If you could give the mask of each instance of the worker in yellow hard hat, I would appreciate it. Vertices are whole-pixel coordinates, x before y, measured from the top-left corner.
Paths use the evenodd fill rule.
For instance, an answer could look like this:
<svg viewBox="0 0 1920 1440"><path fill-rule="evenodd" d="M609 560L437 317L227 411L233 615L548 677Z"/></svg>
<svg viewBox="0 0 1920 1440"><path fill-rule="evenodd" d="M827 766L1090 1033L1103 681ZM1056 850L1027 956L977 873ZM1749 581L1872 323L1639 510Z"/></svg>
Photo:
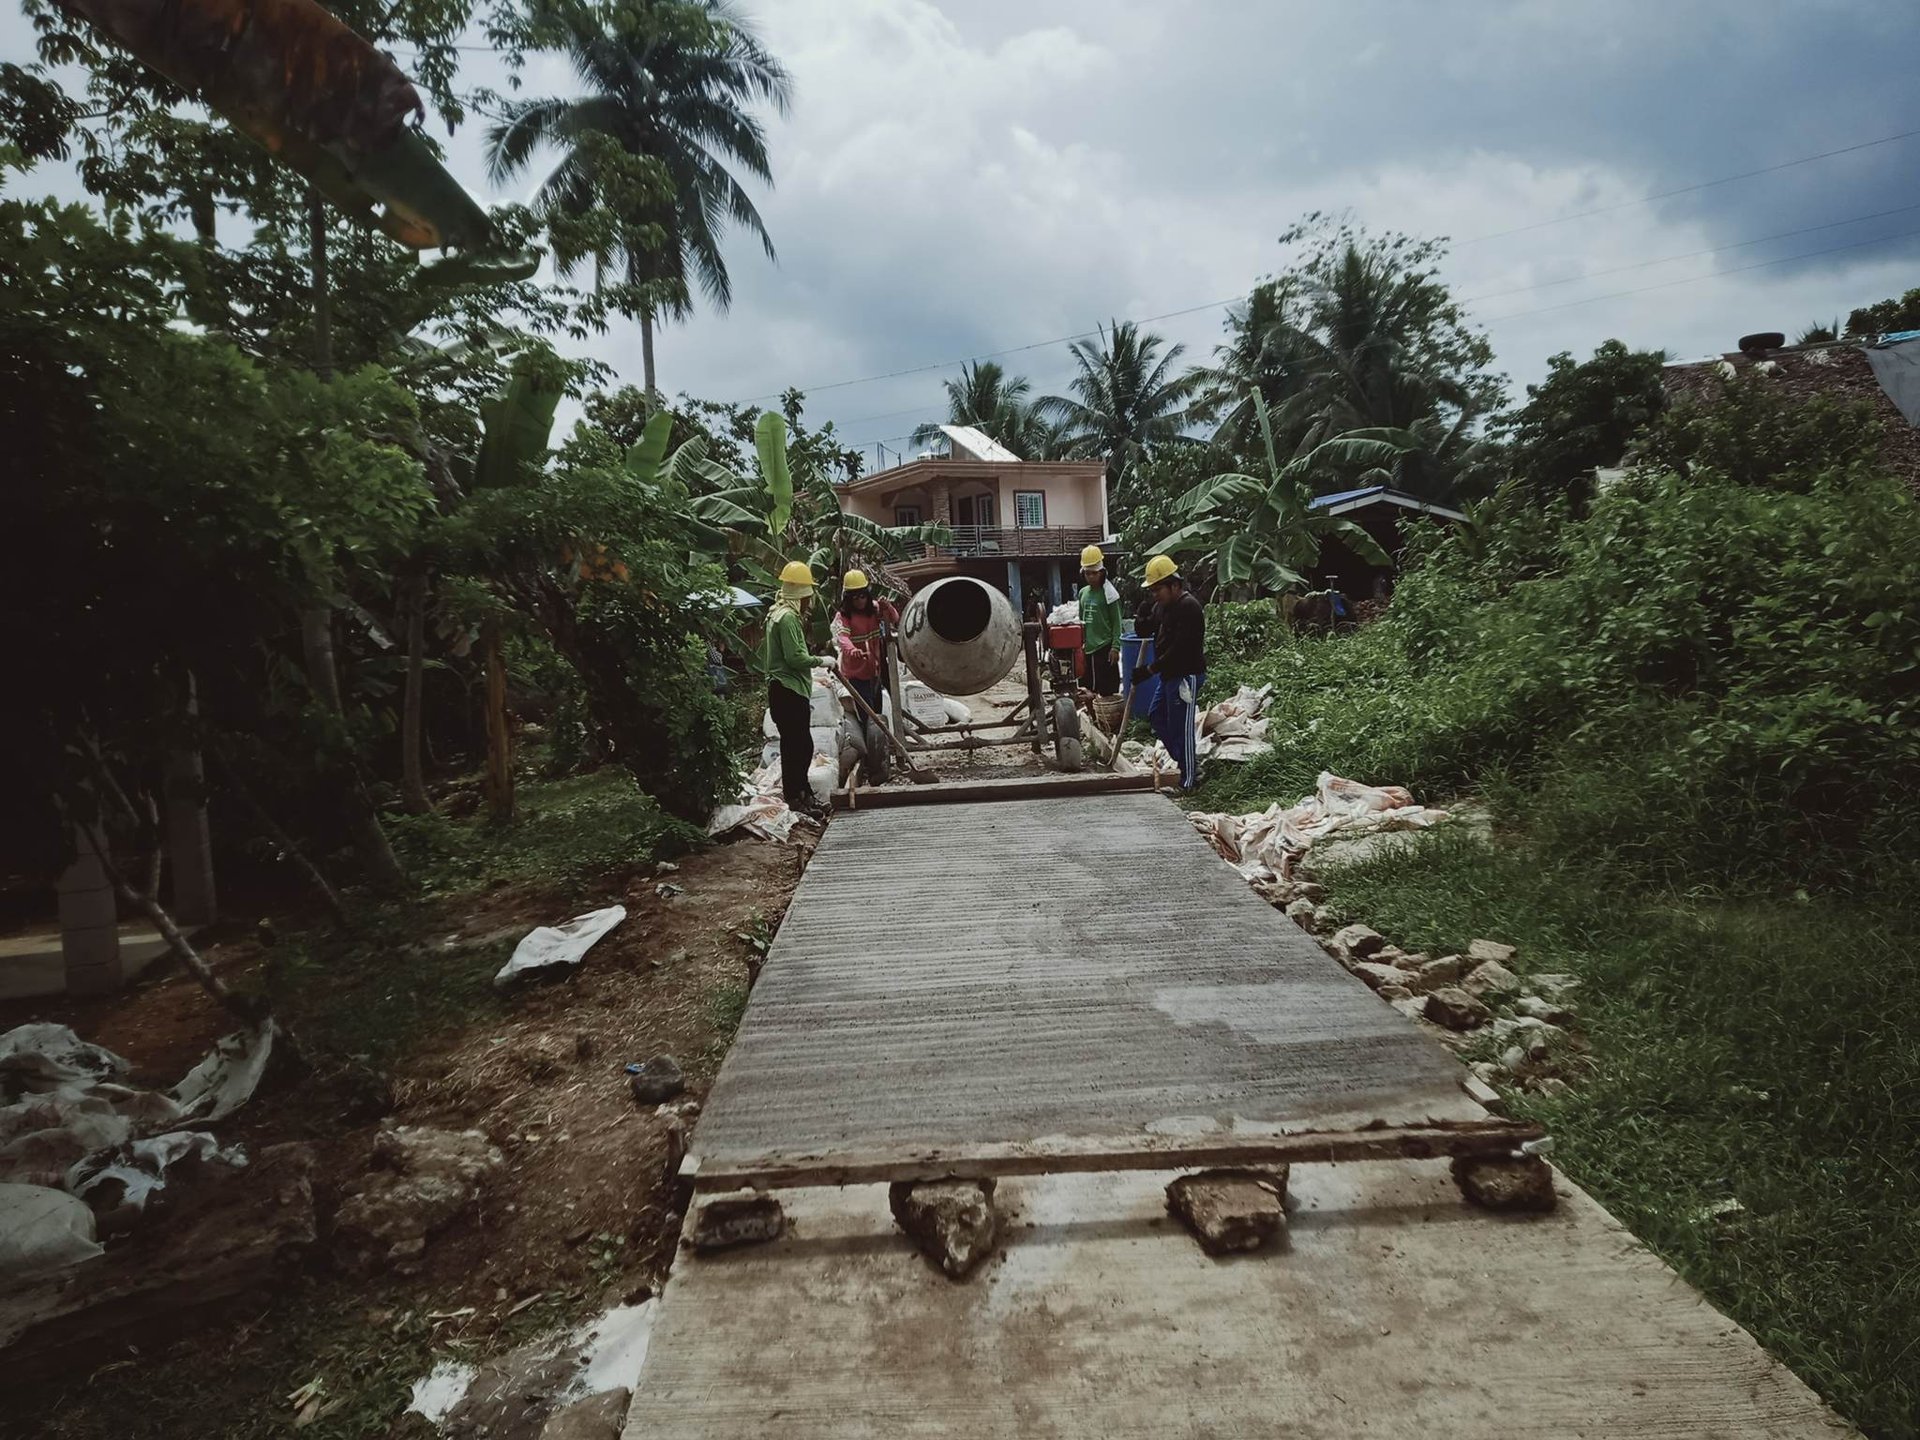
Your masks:
<svg viewBox="0 0 1920 1440"><path fill-rule="evenodd" d="M1116 695L1121 687L1117 649L1121 627L1120 593L1107 577L1104 554L1097 545L1088 545L1080 556L1082 585L1078 598L1079 619L1083 627L1083 652L1087 660L1089 685L1096 695L1106 696Z"/></svg>
<svg viewBox="0 0 1920 1440"><path fill-rule="evenodd" d="M807 773L813 757L810 717L814 662L806 643L806 619L816 594L811 566L796 559L786 564L779 574L779 595L771 607L766 621L763 657L768 680L768 710L779 736L783 795L790 809L814 817L821 813L808 784Z"/></svg>
<svg viewBox="0 0 1920 1440"><path fill-rule="evenodd" d="M1187 789L1197 783L1197 738L1200 694L1205 678L1205 613L1200 601L1190 591L1175 562L1166 555L1154 555L1145 566L1145 581L1156 602L1157 625L1152 664L1137 667L1132 677L1136 686L1156 677L1159 683L1150 710L1151 725L1180 771L1180 784Z"/></svg>
<svg viewBox="0 0 1920 1440"><path fill-rule="evenodd" d="M881 715L885 684L885 642L888 627L898 627L899 613L891 601L876 595L868 576L860 569L847 570L841 585L841 596L831 625L840 673L876 716Z"/></svg>

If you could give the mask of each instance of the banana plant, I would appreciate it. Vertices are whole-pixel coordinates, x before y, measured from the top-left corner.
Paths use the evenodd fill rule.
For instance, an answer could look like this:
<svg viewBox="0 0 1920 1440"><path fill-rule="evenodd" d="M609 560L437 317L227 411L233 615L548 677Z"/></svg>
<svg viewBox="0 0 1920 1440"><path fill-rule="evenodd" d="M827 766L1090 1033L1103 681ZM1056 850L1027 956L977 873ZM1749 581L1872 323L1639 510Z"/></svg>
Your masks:
<svg viewBox="0 0 1920 1440"><path fill-rule="evenodd" d="M415 250L455 249L434 267L435 275L460 284L524 278L537 268L539 255L497 247L488 216L442 165L417 127L426 114L420 94L396 63L314 0L58 0L59 4L254 139L354 219Z"/></svg>
<svg viewBox="0 0 1920 1440"><path fill-rule="evenodd" d="M1150 547L1153 552L1177 555L1209 551L1217 582L1226 587L1250 587L1257 593L1277 593L1293 586L1307 586L1305 573L1314 564L1324 540L1337 539L1367 563L1389 565L1392 559L1360 524L1312 509L1313 477L1331 472L1353 477L1360 485L1388 483L1394 461L1417 443L1403 432L1381 427L1353 430L1323 441L1283 464L1279 459L1266 401L1257 391L1250 395L1261 441L1266 473L1225 472L1201 482L1179 499L1178 509L1190 522Z"/></svg>
<svg viewBox="0 0 1920 1440"><path fill-rule="evenodd" d="M662 467L662 475L674 480L698 479L711 489L690 496L686 506L693 519L724 538L724 549L760 587L770 588L785 562L801 558L811 565L829 600L837 600L840 575L853 564L889 577L901 591L907 588L888 572L888 562L907 558L920 547L951 543L951 531L943 525L884 526L845 511L831 482L820 468L807 465L796 478L789 463L786 423L777 412L762 413L755 428L758 480L738 476L707 458L704 440L688 440Z"/></svg>

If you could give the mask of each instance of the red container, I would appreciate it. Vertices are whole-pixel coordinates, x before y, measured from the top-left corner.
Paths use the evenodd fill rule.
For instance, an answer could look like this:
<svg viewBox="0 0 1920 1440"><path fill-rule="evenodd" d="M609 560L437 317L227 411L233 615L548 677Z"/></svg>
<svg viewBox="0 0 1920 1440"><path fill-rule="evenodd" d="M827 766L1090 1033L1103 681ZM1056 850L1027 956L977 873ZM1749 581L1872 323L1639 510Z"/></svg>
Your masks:
<svg viewBox="0 0 1920 1440"><path fill-rule="evenodd" d="M1080 650L1084 644L1084 625L1079 623L1051 625L1046 626L1046 641L1049 648L1055 650Z"/></svg>

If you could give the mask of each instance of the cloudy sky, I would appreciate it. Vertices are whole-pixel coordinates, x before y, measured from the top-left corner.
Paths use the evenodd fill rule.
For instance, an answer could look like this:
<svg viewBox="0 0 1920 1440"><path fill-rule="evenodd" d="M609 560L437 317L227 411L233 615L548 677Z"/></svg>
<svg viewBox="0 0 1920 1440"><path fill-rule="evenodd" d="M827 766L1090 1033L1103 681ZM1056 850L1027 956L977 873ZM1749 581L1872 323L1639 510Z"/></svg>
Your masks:
<svg viewBox="0 0 1920 1440"><path fill-rule="evenodd" d="M759 199L780 263L743 241L733 246L734 307L663 331L657 345L662 387L730 401L769 397L790 384L809 391L809 419L832 419L851 443L900 445L917 420L942 417L941 379L959 359L1032 345L1002 360L1043 392L1062 386L1071 366L1063 344L1039 344L1115 317L1144 319L1233 297L1286 260L1277 236L1307 210L1346 211L1367 225L1453 238L1448 270L1516 386L1537 378L1554 351L1585 352L1610 335L1687 358L1728 348L1745 331L1799 328L1920 284L1920 134L1870 144L1919 127L1920 21L1907 0L1243 0L746 0L746 10L795 76L792 116L769 121L777 186ZM1221 310L1211 307L1151 324L1201 359L1220 338ZM627 379L640 379L638 328L622 324L592 347ZM454 138L454 168L474 192L494 198L480 165L478 125ZM1848 147L1850 152L1640 204L1641 198ZM549 59L528 67L529 93L566 90L565 67ZM498 80L496 61L470 53L470 80ZM22 47L17 15L3 36L10 57Z"/></svg>

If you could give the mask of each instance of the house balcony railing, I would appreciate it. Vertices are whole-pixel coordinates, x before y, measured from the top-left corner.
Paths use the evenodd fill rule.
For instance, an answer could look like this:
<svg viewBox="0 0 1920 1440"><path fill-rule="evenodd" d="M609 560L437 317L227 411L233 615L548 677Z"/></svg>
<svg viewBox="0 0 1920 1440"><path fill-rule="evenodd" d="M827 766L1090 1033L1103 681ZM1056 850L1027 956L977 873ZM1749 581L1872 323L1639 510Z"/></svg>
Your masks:
<svg viewBox="0 0 1920 1440"><path fill-rule="evenodd" d="M951 525L952 539L950 544L925 547L924 559L954 558L1054 557L1077 554L1084 546L1099 543L1103 537L1098 526L1011 527L972 525Z"/></svg>

